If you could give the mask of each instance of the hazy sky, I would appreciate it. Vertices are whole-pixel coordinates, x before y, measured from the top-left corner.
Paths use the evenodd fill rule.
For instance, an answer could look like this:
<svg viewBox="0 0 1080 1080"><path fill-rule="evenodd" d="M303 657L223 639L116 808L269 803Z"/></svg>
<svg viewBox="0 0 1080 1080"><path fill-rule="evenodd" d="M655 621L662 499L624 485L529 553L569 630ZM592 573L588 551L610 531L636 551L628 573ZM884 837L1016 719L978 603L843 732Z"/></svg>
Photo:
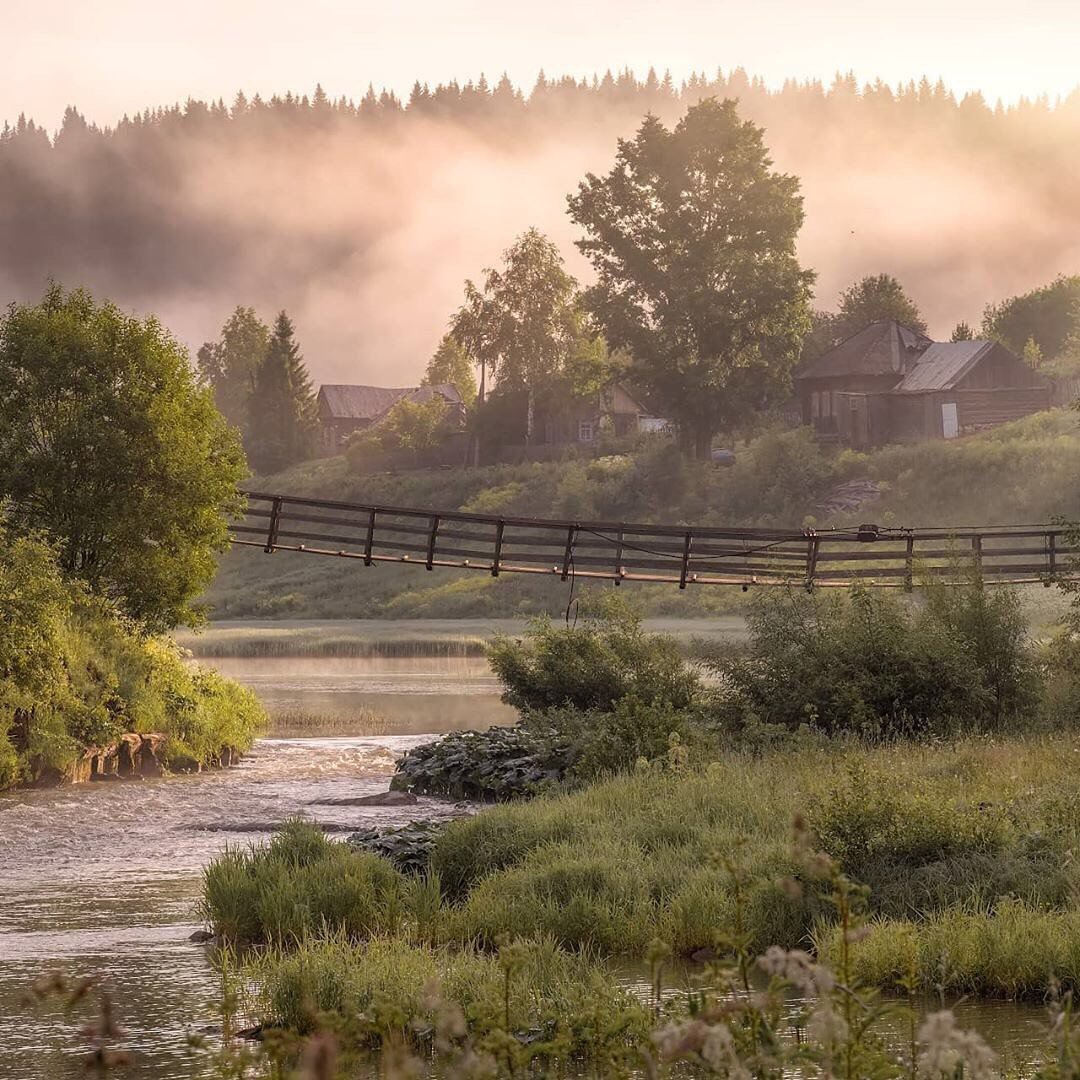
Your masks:
<svg viewBox="0 0 1080 1080"><path fill-rule="evenodd" d="M23 111L52 130L69 102L98 122L109 123L125 113L190 97L231 99L237 90L268 93L310 89L320 80L331 95L360 96L369 81L407 93L414 79L435 82L508 72L515 82L530 87L538 70L579 75L627 65L643 73L651 64L679 78L694 69L744 67L774 83L789 75L828 78L838 69L853 69L861 79L943 78L956 92L980 88L990 99L1066 93L1080 81L1080 0L741 0L603 0L504 2L489 0L173 0L0 0L5 47L0 73L0 118L12 119Z"/></svg>

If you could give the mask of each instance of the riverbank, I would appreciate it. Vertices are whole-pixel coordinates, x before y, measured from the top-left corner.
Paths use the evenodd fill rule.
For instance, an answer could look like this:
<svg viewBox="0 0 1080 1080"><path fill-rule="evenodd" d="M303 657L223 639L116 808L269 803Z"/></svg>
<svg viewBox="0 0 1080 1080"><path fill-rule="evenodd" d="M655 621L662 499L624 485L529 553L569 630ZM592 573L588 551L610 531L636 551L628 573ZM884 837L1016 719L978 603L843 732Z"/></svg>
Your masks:
<svg viewBox="0 0 1080 1080"><path fill-rule="evenodd" d="M500 634L519 636L527 626L526 618L454 618L448 619L337 619L311 620L269 619L216 620L197 631L181 631L175 635L178 644L198 659L367 658L404 659L416 657L483 657L492 638ZM642 623L648 632L669 635L689 649L695 641L746 640L746 619L740 615L724 615L707 618L648 618Z"/></svg>

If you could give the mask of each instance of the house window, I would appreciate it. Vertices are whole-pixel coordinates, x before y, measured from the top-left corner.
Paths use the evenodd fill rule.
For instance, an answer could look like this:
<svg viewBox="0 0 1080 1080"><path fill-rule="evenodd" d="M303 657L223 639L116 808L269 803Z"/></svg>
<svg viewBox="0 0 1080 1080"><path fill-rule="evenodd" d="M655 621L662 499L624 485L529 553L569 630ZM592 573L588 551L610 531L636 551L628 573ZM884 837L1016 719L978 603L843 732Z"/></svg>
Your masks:
<svg viewBox="0 0 1080 1080"><path fill-rule="evenodd" d="M579 421L578 432L578 442L591 442L594 438L594 422L590 420Z"/></svg>

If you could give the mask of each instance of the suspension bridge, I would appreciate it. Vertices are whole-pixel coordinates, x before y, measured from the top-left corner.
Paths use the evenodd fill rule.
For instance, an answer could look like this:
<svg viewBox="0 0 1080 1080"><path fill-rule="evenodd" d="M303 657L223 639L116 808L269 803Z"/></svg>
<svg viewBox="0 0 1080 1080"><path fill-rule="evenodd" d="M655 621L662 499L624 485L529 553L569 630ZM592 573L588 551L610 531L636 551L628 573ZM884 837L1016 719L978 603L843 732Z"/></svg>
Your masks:
<svg viewBox="0 0 1080 1080"><path fill-rule="evenodd" d="M245 515L230 525L230 541L235 545L360 561L366 566L385 563L482 571L495 576L508 573L627 582L672 583L682 589L694 585L842 587L859 580L873 586L910 589L925 576L954 580L959 566L976 566L986 582L1047 584L1079 574L1072 561L1080 552L1080 533L1069 524L913 529L861 525L856 528L788 530L726 528L540 519L370 505L249 491Z"/></svg>

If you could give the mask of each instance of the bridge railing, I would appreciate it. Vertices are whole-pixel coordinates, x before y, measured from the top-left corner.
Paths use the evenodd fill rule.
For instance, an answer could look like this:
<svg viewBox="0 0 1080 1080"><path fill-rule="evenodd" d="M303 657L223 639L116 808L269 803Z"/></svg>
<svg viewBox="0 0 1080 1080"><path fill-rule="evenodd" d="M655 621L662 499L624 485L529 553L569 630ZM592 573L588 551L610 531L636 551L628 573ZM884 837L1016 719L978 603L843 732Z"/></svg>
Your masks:
<svg viewBox="0 0 1080 1080"><path fill-rule="evenodd" d="M623 581L670 582L684 588L693 584L800 584L810 586L842 586L858 579L889 587L909 588L923 575L954 577L959 562L975 560L986 579L1013 582L1047 582L1070 573L1070 559L1080 553L1070 529L1060 524L987 528L889 529L863 525L857 529L791 531L537 519L369 505L248 491L246 515L230 527L233 544L358 560L369 566L387 562L484 571L493 575L517 573Z"/></svg>

